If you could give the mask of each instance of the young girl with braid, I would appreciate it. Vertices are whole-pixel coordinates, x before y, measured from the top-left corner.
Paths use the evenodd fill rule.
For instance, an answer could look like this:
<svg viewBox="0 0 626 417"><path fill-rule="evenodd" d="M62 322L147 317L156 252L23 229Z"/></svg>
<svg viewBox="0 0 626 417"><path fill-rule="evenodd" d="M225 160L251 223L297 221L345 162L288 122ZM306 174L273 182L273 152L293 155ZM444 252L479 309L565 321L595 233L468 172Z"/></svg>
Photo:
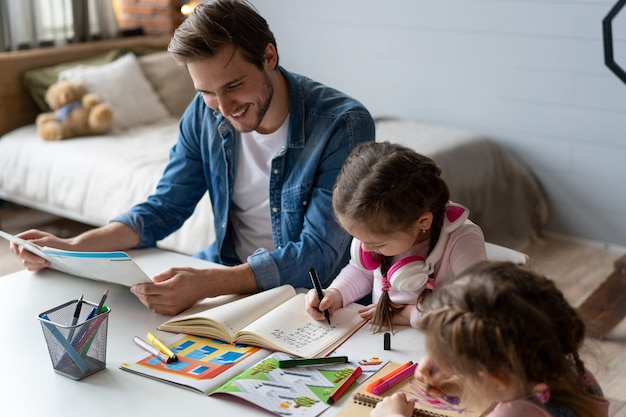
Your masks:
<svg viewBox="0 0 626 417"><path fill-rule="evenodd" d="M579 355L585 336L585 326L575 310L551 280L509 262L481 262L433 294L426 303L418 324L425 337L428 356L422 359L416 371L416 377L435 386L444 380L453 377L472 394L496 404L488 413L487 417L607 417L608 403L594 377L585 367ZM412 416L413 404L401 393L383 399L372 412L372 417Z"/></svg>
<svg viewBox="0 0 626 417"><path fill-rule="evenodd" d="M401 145L387 142L372 142L356 147L344 163L334 186L332 202L336 218L342 227L352 236L351 260L325 291L321 304L315 290L310 291L306 296L307 311L318 320L326 320L321 311L328 310L331 316L335 310L371 294L374 303L360 310L361 316L372 322L374 332L397 325L416 325L422 298L471 265L487 257L482 230L468 219L469 211L464 207L451 202L448 186L441 177L441 170L433 160Z"/></svg>

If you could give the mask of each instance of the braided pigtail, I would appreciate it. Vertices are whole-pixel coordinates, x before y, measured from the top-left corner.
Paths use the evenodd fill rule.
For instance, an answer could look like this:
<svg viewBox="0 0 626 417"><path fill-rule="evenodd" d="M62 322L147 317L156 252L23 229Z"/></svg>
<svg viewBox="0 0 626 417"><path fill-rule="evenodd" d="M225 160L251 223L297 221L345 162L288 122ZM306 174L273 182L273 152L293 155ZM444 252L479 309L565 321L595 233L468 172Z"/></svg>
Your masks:
<svg viewBox="0 0 626 417"><path fill-rule="evenodd" d="M391 300L388 291L390 289L391 285L387 277L388 270L391 266L391 260L389 257L381 256L381 261L382 287L382 291L376 307L375 313L371 321L373 333L377 333L385 329L393 331L393 327L392 323L393 317L403 309L403 306L395 303Z"/></svg>

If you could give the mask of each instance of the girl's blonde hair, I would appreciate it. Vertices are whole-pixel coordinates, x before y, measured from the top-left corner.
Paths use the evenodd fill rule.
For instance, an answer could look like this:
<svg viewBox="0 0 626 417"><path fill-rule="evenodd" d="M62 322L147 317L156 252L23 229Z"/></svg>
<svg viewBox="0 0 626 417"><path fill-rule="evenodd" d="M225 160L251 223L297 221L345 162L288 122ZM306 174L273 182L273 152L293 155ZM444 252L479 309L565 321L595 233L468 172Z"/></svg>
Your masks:
<svg viewBox="0 0 626 417"><path fill-rule="evenodd" d="M542 383L547 384L550 389L550 404L565 406L579 416L595 416L595 411L581 381L586 368L578 353L585 338L585 325L575 310L565 299L562 293L552 281L525 268L509 262L482 261L470 268L453 281L445 285L432 294L426 302L418 326L425 334L429 351L459 375L477 376L480 371L492 374L502 371L514 374L520 384L519 389L526 395L532 395L532 386Z"/></svg>
<svg viewBox="0 0 626 417"><path fill-rule="evenodd" d="M446 206L450 198L448 186L441 177L441 170L433 160L404 146L387 142L369 142L356 146L344 163L336 181L333 193L333 208L335 213L353 222L365 225L370 232L378 234L387 234L409 230L424 212L431 211L433 218L430 234L430 253L438 240L444 221ZM392 328L392 318L402 307L392 302L389 298L387 291L383 291L377 306L376 314L372 321L374 332L380 331L383 327ZM381 271L384 278L392 264L392 258L381 256Z"/></svg>

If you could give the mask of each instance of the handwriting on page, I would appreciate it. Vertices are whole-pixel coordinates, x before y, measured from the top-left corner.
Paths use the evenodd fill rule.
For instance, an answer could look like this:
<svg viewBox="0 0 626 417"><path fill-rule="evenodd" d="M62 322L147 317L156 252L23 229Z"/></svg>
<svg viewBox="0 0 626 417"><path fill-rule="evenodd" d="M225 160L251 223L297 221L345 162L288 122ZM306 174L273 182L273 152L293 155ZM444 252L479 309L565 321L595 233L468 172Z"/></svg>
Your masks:
<svg viewBox="0 0 626 417"><path fill-rule="evenodd" d="M324 338L336 329L320 324L308 323L290 332L287 332L281 329L276 329L271 332L272 336L290 346L296 348L300 348Z"/></svg>

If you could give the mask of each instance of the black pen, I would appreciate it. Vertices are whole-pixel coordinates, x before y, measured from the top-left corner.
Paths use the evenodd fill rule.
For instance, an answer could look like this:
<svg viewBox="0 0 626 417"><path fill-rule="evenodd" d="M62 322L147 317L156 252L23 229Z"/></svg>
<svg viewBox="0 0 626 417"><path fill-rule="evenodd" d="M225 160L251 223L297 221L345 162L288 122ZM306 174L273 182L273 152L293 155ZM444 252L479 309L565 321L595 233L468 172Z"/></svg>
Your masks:
<svg viewBox="0 0 626 417"><path fill-rule="evenodd" d="M323 293L319 279L315 269L314 268L310 268L309 270L309 274L313 284L318 296L319 301L321 302L324 296ZM327 309L323 311L323 313L329 325L331 324L330 319L330 315L328 309Z"/></svg>
<svg viewBox="0 0 626 417"><path fill-rule="evenodd" d="M83 301L83 295L81 295L77 302L74 313L71 325L72 327L70 330L69 334L67 339L71 341L73 337L75 331L75 327L78 321L80 314Z"/></svg>

